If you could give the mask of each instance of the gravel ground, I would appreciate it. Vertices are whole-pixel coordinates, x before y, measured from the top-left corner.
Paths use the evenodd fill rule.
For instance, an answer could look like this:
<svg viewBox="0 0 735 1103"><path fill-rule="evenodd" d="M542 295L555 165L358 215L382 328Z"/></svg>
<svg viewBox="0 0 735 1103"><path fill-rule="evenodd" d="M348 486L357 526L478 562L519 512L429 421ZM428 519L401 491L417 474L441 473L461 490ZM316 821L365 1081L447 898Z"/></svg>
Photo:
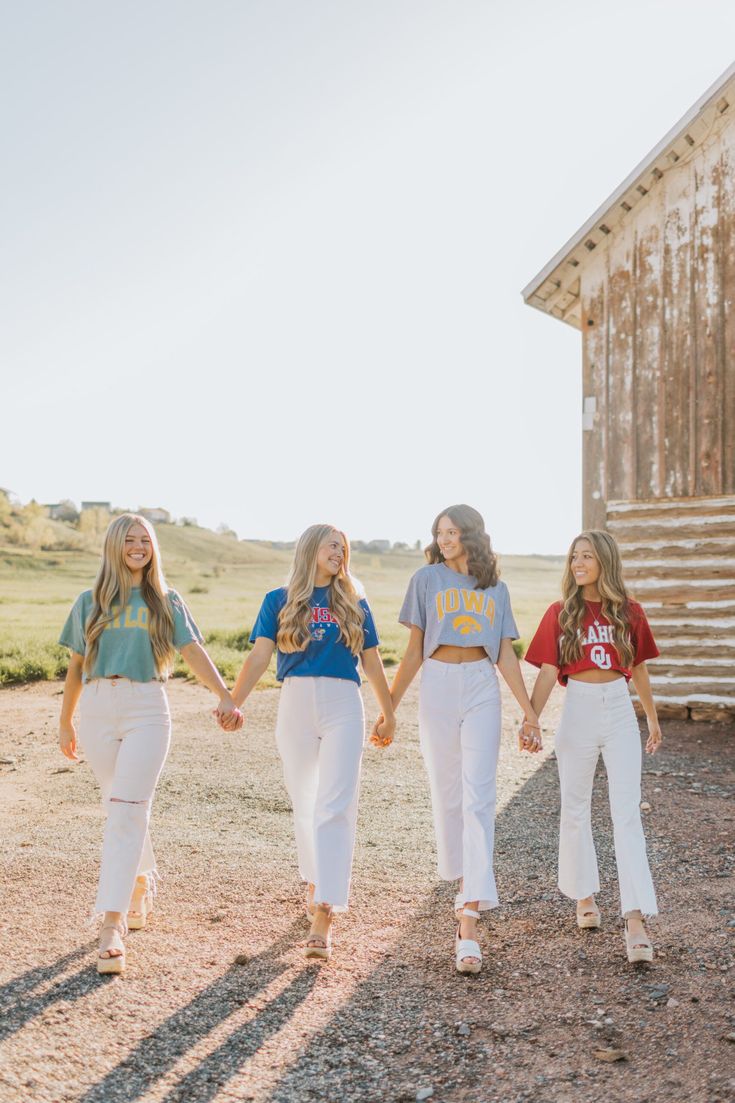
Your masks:
<svg viewBox="0 0 735 1103"><path fill-rule="evenodd" d="M338 920L334 958L329 964L308 963L299 952L307 931L295 867L290 815L273 740L277 690L254 695L244 733L223 736L207 718L211 697L198 687L176 682L170 687L175 740L154 808L154 835L163 881L150 927L128 937L128 969L122 978L99 978L94 967L95 932L84 923L93 894L102 823L96 788L87 766L69 768L54 747L61 686L46 684L0 691L0 817L4 865L0 973L0 1097L4 1103L99 1103L233 1101L503 1101L723 1101L735 1099L733 832L733 727L668 724L664 752L645 762L646 830L662 916L650 926L658 956L652 966L630 967L624 959L604 784L599 784L593 811L603 882L601 932L578 932L572 906L554 888L558 792L551 737L542 759L518 755L513 747L517 708L507 701L499 783L497 873L502 905L482 923L486 965L478 977L459 977L453 968L452 892L436 880L428 790L417 745L415 689L402 707L398 743L388 751L366 751L351 912ZM559 712L561 690L550 703L548 722Z"/></svg>

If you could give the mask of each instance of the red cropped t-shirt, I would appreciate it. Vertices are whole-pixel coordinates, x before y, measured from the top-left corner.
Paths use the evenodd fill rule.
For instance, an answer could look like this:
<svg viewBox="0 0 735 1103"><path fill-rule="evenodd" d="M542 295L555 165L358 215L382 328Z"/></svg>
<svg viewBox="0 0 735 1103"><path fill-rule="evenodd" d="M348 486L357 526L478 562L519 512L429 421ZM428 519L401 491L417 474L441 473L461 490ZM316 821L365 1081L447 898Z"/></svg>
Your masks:
<svg viewBox="0 0 735 1103"><path fill-rule="evenodd" d="M632 671L624 666L618 656L613 639L614 629L603 615L601 602L586 602L586 611L582 629L582 657L576 662L562 666L560 662L560 636L559 616L564 604L560 600L549 607L543 617L525 656L526 661L537 667L547 663L559 668L558 682L566 686L570 674L596 669L619 671L626 679L630 679ZM629 601L628 606L631 640L635 654L633 666L660 655L642 607L636 601Z"/></svg>

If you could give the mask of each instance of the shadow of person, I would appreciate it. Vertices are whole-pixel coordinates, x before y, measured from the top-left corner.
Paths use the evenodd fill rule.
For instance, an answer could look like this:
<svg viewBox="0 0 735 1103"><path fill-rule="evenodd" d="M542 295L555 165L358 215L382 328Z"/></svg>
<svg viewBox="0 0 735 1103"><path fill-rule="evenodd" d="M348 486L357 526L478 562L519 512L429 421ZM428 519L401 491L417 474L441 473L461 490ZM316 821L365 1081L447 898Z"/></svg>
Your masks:
<svg viewBox="0 0 735 1103"><path fill-rule="evenodd" d="M0 1021L0 1042L9 1037L54 1004L69 1004L88 995L105 982L105 977L99 976L94 965L86 965L76 973L66 977L45 992L31 997L23 996L23 989L16 993L14 1002L3 1006ZM77 957L88 954L89 946L84 946L78 953L68 954L57 962L55 966L72 961ZM33 987L37 986L50 976L36 977ZM44 971L47 975L52 969L52 965L43 970L32 970L37 974Z"/></svg>
<svg viewBox="0 0 735 1103"><path fill-rule="evenodd" d="M74 962L85 956L97 942L90 941L57 959L31 969L0 986L0 1013L4 1012L23 994L41 985L59 973L61 973Z"/></svg>
<svg viewBox="0 0 735 1103"><path fill-rule="evenodd" d="M162 1103L207 1103L215 1097L219 1091L262 1046L266 1041L284 1027L312 990L318 979L319 971L306 964L283 991L258 1012L254 1019L235 1030L223 1044L203 1059L197 1067L188 1074L163 1098Z"/></svg>
<svg viewBox="0 0 735 1103"><path fill-rule="evenodd" d="M131 1103L141 1097L183 1056L292 966L282 955L291 950L297 937L303 933L303 919L299 918L269 946L249 959L246 967L233 965L219 978L139 1042L135 1049L78 1099L77 1103L108 1103L111 1098L118 1103ZM281 1026L313 987L319 972L305 967L290 985L252 1021L234 1032L235 1043L229 1038L184 1079L190 1084L188 1094L179 1094L179 1084L166 1099L210 1099L210 1085L223 1084L235 1073L242 1062L252 1055L267 1037Z"/></svg>

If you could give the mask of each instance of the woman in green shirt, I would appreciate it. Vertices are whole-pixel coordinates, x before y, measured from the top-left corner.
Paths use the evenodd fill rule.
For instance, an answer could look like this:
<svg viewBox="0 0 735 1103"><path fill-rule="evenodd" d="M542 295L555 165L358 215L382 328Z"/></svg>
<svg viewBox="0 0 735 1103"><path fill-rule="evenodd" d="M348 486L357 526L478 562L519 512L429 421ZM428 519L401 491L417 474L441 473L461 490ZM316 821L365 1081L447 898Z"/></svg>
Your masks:
<svg viewBox="0 0 735 1103"><path fill-rule="evenodd" d="M171 725L165 685L177 649L197 677L219 697L218 711L235 716L231 728L243 722L222 679L202 646L202 637L181 597L165 583L155 531L142 516L126 513L112 520L105 537L101 563L93 588L78 595L59 640L71 649L60 720L60 748L72 761L78 758L74 714L79 705L79 740L100 786L106 817L96 911L103 914L97 963L99 973L121 973L126 963L122 939L129 928L142 928L151 909L155 864L148 828L151 804L169 746Z"/></svg>

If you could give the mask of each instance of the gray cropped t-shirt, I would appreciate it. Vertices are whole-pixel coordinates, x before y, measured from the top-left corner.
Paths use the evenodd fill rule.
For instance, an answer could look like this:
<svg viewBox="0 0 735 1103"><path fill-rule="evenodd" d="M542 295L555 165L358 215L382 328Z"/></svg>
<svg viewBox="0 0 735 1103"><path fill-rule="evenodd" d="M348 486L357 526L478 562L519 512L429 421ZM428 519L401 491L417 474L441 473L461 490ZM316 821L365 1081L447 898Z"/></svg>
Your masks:
<svg viewBox="0 0 735 1103"><path fill-rule="evenodd" d="M407 627L418 626L424 633L423 657L428 659L441 644L484 647L493 664L497 661L502 638L518 639L519 634L511 609L509 593L506 584L502 581L485 589L477 589L475 577L453 571L443 563L423 565L412 577L399 615L399 622Z"/></svg>

